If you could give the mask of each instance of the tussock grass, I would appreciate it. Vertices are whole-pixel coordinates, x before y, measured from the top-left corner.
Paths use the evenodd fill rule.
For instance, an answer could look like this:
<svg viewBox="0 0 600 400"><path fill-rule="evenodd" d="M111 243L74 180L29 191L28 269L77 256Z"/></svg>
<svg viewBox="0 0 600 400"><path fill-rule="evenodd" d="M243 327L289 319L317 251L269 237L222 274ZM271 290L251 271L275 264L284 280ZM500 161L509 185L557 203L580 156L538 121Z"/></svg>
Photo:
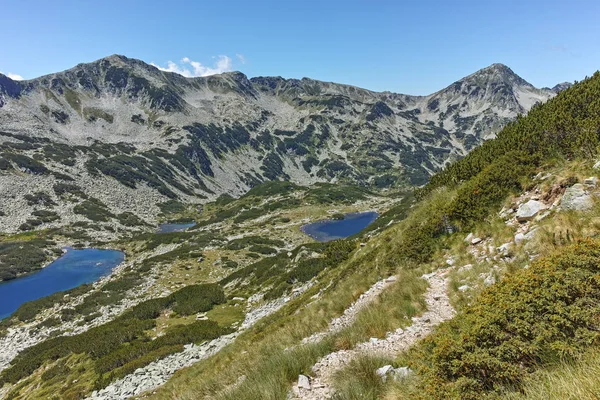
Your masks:
<svg viewBox="0 0 600 400"><path fill-rule="evenodd" d="M508 400L546 400L551 399L574 400L596 400L600 399L600 349L594 348L575 361L569 362L564 361L551 368L548 368L539 372L526 381L522 387L522 393L516 393L512 392L502 395Z"/></svg>
<svg viewBox="0 0 600 400"><path fill-rule="evenodd" d="M404 327L411 324L411 318L425 310L426 306L423 296L428 284L418 277L422 274L416 270L400 270L397 276L398 281L389 287L376 299L359 312L356 319L352 325L335 335L335 344L338 349L346 349L351 348L358 343L365 341L372 337L382 338L389 332L400 327Z"/></svg>
<svg viewBox="0 0 600 400"><path fill-rule="evenodd" d="M371 356L365 355L351 360L346 367L336 373L334 377L335 381L335 400L375 400L380 398L385 389L385 384L381 378L377 375L376 370L384 365L393 364L393 360L383 357Z"/></svg>
<svg viewBox="0 0 600 400"><path fill-rule="evenodd" d="M289 382L294 381L301 374L310 374L310 368L318 359L333 350L332 342L326 340L318 343L297 347L287 350L280 347L273 347L271 343L261 349L263 363L259 366L250 363L246 365L247 371L246 378L240 383L214 397L218 400L266 400L285 399L289 389Z"/></svg>

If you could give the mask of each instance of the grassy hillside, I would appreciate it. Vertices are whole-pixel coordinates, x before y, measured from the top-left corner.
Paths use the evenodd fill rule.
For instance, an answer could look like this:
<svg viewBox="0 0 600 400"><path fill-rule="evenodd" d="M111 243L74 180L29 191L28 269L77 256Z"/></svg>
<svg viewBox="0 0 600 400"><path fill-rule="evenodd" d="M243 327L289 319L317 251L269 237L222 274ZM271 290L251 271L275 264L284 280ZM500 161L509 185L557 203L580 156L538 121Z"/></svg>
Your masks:
<svg viewBox="0 0 600 400"><path fill-rule="evenodd" d="M598 344L599 293L598 268L600 242L583 238L600 233L597 207L586 213L556 211L538 224L539 233L530 246L518 245L506 259L501 261L473 256L463 238L472 230L493 248L513 238L516 228L499 219L497 212L523 193L550 193L553 185L568 186L592 173L591 165L597 152L600 128L600 74L596 73L508 126L497 137L433 177L429 185L417 192L420 202L402 222L393 224L372 240L362 257L353 256L349 265L337 269L334 287L325 291L313 302L303 296L222 353L181 372L155 394L154 398L218 398L231 399L285 398L298 373L311 374L310 367L322 354L337 350L342 343L351 349L358 341L345 342L333 337L311 346L294 347L293 354L283 348L297 345L303 336L323 327L323 322L339 314L349 303L335 287L364 287L373 282L372 270L385 265L388 271L401 274L408 286L419 282L416 272L439 268L451 259L459 265L476 262L472 269L452 272L450 290L459 314L412 350L395 360L371 358L357 360L338 375L338 397L344 399L372 398L474 398L516 396L535 396L537 388L546 387L547 393L558 393L574 381L589 356L581 356ZM373 375L376 368L391 362L395 365L410 365L417 374L404 381L383 383ZM369 312L384 315L402 310L400 302L374 304ZM542 182L533 179L540 171L553 173L553 178ZM499 282L487 289L483 283L483 277L494 276ZM547 252L555 248L555 253L531 263L530 259ZM351 329L362 330L366 324L360 317ZM560 377L560 383L548 384L544 377ZM403 324L392 322L385 327L388 331ZM457 287L469 281L464 292ZM223 385L231 389L222 393Z"/></svg>
<svg viewBox="0 0 600 400"><path fill-rule="evenodd" d="M539 393L558 394L577 386L593 399L594 379L578 384L580 371L597 358L600 314L600 221L600 205L594 201L587 211L564 210L554 205L566 189L595 173L593 167L600 141L600 72L507 126L496 138L434 176L429 184L416 192L417 204L411 196L382 195L360 188L327 184L307 188L275 181L255 188L237 200L225 195L200 210L173 202L164 205L165 218L199 221L191 231L160 235L145 233L125 239L118 244L137 257L126 273L84 299L72 312L77 322L90 318L150 275L153 294L115 320L67 338L61 336L43 342L22 353L0 376L1 382L14 383L9 394L15 398L42 397L81 371L78 388L70 394L75 399L165 355L180 351L186 341L199 343L235 329L252 308L283 299L281 308L258 321L220 351L180 371L149 397L159 399L286 399L299 374L311 375L311 367L322 357L335 351L356 349L359 344L412 324L426 309L424 274L448 268L448 293L458 314L408 351L388 357L365 355L352 360L334 376L337 399L417 398L426 399L535 398ZM376 207L384 212L378 222L358 237L323 244L310 242L297 229L304 222L358 209ZM393 274L398 280L358 313L350 325L305 345L302 339L324 330L374 284ZM49 323L40 316L51 304L67 302L61 296L22 308L10 323ZM549 204L544 218L518 223L512 210L534 198ZM382 381L373 371L386 364L410 367L413 373L401 381ZM198 284L212 284L209 299L189 294ZM207 321L195 321L200 312L206 312ZM517 242L516 235L530 234L529 239ZM479 241L464 241L469 232ZM104 345L100 337L111 338Z"/></svg>

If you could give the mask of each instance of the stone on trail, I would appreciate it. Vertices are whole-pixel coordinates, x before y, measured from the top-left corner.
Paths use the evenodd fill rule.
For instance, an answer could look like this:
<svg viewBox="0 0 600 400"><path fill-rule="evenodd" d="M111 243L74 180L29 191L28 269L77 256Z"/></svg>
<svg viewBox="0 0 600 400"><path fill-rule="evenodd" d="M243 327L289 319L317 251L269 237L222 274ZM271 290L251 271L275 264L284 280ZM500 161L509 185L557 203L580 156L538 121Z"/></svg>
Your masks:
<svg viewBox="0 0 600 400"><path fill-rule="evenodd" d="M300 389L304 389L309 390L311 389L310 380L307 376L303 375L299 375L298 379L298 383L297 387Z"/></svg>

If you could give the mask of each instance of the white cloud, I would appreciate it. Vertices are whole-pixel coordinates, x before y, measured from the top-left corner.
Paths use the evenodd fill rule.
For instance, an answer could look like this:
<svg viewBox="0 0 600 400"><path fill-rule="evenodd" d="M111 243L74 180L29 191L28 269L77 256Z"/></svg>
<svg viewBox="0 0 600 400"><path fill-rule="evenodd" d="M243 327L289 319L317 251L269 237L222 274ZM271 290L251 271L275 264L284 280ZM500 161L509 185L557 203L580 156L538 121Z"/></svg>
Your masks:
<svg viewBox="0 0 600 400"><path fill-rule="evenodd" d="M246 63L246 59L244 55L237 53L236 56L241 63L244 64Z"/></svg>
<svg viewBox="0 0 600 400"><path fill-rule="evenodd" d="M233 70L233 63L230 57L224 55L220 55L216 57L213 57L215 61L212 67L204 65L198 61L194 61L187 57L182 58L178 64L172 61L168 61L166 68L153 63L150 64L164 71L177 73L186 77L193 77L206 76L228 72Z"/></svg>
<svg viewBox="0 0 600 400"><path fill-rule="evenodd" d="M6 74L7 77L13 80L20 81L25 79L21 76L17 74L11 73L10 72ZM3 74L4 73L0 71L0 73L1 73Z"/></svg>

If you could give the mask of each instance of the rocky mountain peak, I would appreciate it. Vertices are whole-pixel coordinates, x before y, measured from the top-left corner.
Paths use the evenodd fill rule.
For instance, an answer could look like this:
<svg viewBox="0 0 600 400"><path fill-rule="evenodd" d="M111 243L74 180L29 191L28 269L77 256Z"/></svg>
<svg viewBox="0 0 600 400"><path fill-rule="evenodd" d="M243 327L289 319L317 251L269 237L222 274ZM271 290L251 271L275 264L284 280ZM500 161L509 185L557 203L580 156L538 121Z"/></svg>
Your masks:
<svg viewBox="0 0 600 400"><path fill-rule="evenodd" d="M571 87L573 84L569 82L563 82L554 86L551 90L557 93L561 91L565 90Z"/></svg>
<svg viewBox="0 0 600 400"><path fill-rule="evenodd" d="M463 79L463 81L480 86L496 85L521 86L534 87L530 83L523 79L507 66L499 63L495 63L472 74Z"/></svg>

